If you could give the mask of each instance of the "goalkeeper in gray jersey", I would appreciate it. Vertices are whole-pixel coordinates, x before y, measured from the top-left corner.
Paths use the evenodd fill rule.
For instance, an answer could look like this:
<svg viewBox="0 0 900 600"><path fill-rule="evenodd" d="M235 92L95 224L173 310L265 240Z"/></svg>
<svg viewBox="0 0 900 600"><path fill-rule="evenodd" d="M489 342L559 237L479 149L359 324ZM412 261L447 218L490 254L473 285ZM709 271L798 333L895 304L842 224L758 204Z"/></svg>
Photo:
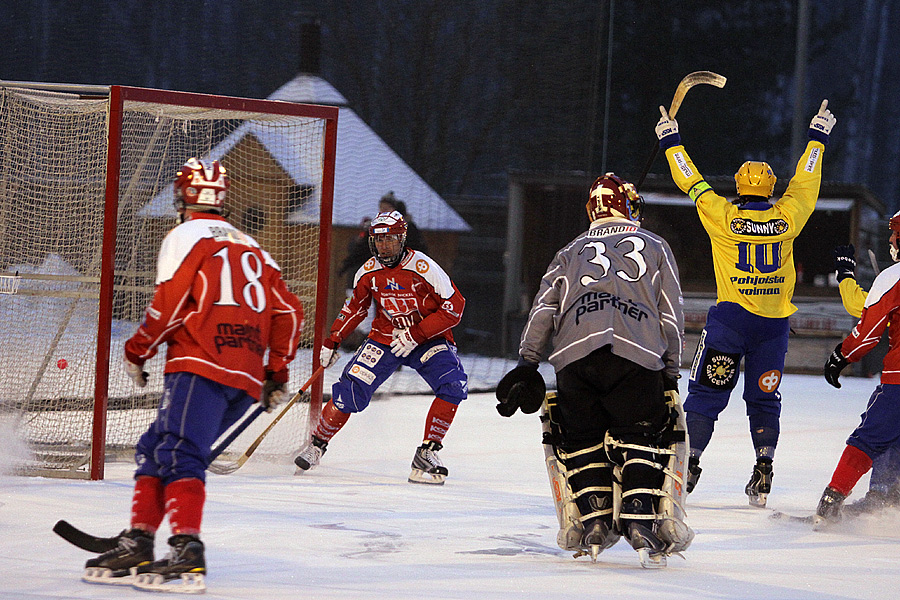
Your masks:
<svg viewBox="0 0 900 600"><path fill-rule="evenodd" d="M639 553L644 567L664 566L666 555L686 549L694 535L683 519L681 480L687 452L683 414L677 392L683 337L683 306L677 266L667 241L639 226L643 203L633 185L610 173L594 182L586 208L591 221L590 228L557 253L542 280L521 339L519 364L498 383L498 413L509 417L518 409L531 414L543 406L544 442L549 445L548 464L553 486L563 494L554 494L560 523L559 544L564 548L595 556L624 535ZM536 367L545 358L556 370L558 395L545 395L544 382Z"/></svg>

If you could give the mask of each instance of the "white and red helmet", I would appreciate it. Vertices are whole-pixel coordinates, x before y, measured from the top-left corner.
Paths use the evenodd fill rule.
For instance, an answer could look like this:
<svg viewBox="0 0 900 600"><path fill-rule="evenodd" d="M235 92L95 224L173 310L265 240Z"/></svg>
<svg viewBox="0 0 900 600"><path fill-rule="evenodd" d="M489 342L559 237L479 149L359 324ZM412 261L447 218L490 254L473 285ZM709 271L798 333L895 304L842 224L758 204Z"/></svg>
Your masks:
<svg viewBox="0 0 900 600"><path fill-rule="evenodd" d="M889 228L893 233L897 233L900 238L900 211L897 211L889 220ZM891 258L895 262L900 262L900 248L898 248L896 244L889 241Z"/></svg>
<svg viewBox="0 0 900 600"><path fill-rule="evenodd" d="M224 202L230 182L225 169L217 160L210 163L204 162L192 156L178 171L174 182L175 202L176 209L181 209L187 207L204 210L211 210L221 213L224 208Z"/></svg>
<svg viewBox="0 0 900 600"><path fill-rule="evenodd" d="M636 222L640 222L643 210L644 202L634 185L611 173L607 174L597 179L592 186L586 208L589 218L592 222L598 219L608 217L620 217Z"/></svg>
<svg viewBox="0 0 900 600"><path fill-rule="evenodd" d="M404 256L408 225L399 211L379 212L369 225L369 237L368 241L370 250L379 262L389 268L396 266ZM395 236L399 243L399 250L390 256L385 257L380 255L375 244L376 236Z"/></svg>

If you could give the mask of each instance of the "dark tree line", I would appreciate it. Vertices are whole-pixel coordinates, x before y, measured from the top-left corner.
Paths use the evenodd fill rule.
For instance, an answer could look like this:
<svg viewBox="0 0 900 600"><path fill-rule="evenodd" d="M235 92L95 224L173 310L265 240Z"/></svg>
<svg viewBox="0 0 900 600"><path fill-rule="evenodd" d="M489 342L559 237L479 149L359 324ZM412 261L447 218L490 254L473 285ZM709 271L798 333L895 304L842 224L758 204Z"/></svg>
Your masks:
<svg viewBox="0 0 900 600"><path fill-rule="evenodd" d="M798 2L788 0L647 2L616 2L610 23L610 0L527 1L523 0L341 0L248 2L213 0L191 4L137 0L25 0L0 6L0 31L6 44L0 59L0 79L103 84L123 84L264 98L298 73L301 24L314 20L322 24L322 75L348 99L351 106L440 193L503 196L508 169L599 172L603 168L636 177L652 144L658 104L668 104L679 78L693 70L713 70L730 78L725 89L693 89L678 116L685 141L703 173L729 175L747 158L767 159L781 176L788 177L796 157L790 155ZM890 0L821 0L811 3L806 92L799 100L807 119L826 96L839 119L826 164L826 179L867 184L895 211L900 195L900 120L897 45L900 28L900 3Z"/></svg>

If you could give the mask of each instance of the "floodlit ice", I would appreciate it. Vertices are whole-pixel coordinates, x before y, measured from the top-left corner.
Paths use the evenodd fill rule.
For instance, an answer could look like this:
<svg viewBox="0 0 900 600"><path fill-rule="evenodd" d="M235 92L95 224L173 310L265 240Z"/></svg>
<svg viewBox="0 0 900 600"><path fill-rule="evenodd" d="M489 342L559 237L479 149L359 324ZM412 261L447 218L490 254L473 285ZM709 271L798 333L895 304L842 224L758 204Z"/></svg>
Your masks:
<svg viewBox="0 0 900 600"><path fill-rule="evenodd" d="M689 520L698 535L683 557L670 556L666 570L642 570L636 553L623 541L601 554L596 565L556 547L557 528L540 442L540 427L536 415L503 419L496 414L492 394L475 394L462 405L440 455L451 473L444 487L407 484L406 480L431 397L397 396L374 402L364 414L354 416L331 444L319 468L297 478L288 457L282 465L253 459L234 475L209 475L203 537L207 547L207 598L238 599L541 599L760 599L771 600L885 599L897 597L900 512L850 521L826 532L814 532L807 526L770 520L771 509L810 515L875 384L875 379L844 378L842 390L830 389L821 377L788 375L783 382L783 419L768 510L749 508L743 490L755 461L739 386L702 460L703 474L697 489L688 499ZM79 580L88 553L72 546L50 532L56 520L63 518L97 535L113 535L127 526L131 495L131 465L109 464L105 481L96 482L0 475L0 599L143 598L147 593L126 588L89 585ZM157 541L157 554L164 554L168 528L164 523ZM864 495L868 478L862 479L848 502Z"/></svg>

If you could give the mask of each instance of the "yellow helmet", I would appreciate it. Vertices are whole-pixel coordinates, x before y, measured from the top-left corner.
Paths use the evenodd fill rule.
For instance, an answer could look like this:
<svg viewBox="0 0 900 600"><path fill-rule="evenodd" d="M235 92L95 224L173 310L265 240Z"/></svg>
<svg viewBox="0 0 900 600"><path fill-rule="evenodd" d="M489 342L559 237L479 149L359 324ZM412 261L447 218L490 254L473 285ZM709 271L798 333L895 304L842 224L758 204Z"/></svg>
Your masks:
<svg viewBox="0 0 900 600"><path fill-rule="evenodd" d="M739 196L758 196L766 198L770 198L773 193L775 184L777 180L771 168L766 162L758 161L746 161L739 169L735 175L737 192Z"/></svg>

